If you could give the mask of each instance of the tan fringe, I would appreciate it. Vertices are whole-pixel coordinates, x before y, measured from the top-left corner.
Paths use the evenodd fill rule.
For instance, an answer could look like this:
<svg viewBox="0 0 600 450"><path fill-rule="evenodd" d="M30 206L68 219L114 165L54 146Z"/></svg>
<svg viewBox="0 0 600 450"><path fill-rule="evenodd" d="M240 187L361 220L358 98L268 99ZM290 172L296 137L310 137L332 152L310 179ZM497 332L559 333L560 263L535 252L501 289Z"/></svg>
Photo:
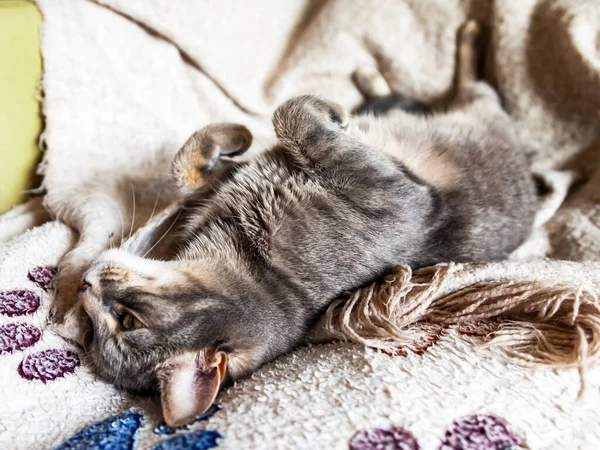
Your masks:
<svg viewBox="0 0 600 450"><path fill-rule="evenodd" d="M368 346L390 351L399 346L406 346L423 336L423 331L414 325L421 321L450 325L494 319L502 319L503 325L489 335L486 343L486 347L529 364L542 364L557 367L577 367L582 381L580 396L585 388L585 374L588 366L597 362L600 354L600 308L598 297L592 288L585 288L568 282L534 281L505 281L481 282L441 297L445 283L456 277L460 265L448 264L423 269L413 273L408 266L399 266L379 284L374 284L356 291L347 298L338 300L331 305L321 323L321 327L331 338L361 343Z"/></svg>

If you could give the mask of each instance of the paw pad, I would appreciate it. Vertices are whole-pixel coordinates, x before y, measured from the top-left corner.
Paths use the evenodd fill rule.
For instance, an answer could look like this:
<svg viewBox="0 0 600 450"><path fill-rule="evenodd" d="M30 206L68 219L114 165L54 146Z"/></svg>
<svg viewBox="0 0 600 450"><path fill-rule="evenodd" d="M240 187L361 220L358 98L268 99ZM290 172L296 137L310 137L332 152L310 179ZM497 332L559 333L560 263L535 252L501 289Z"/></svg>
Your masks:
<svg viewBox="0 0 600 450"><path fill-rule="evenodd" d="M28 279L46 292L48 291L55 276L57 272L57 268L52 266L40 266L36 267L29 271L28 275Z"/></svg>
<svg viewBox="0 0 600 450"><path fill-rule="evenodd" d="M45 383L64 376L69 373L73 373L80 364L79 356L74 352L69 350L50 349L41 352L28 355L21 363L18 368L19 375L28 380L39 380Z"/></svg>
<svg viewBox="0 0 600 450"><path fill-rule="evenodd" d="M503 419L490 415L472 415L454 421L450 429L446 431L442 444L438 450L503 450L512 446L523 446L524 442L510 429L508 424Z"/></svg>
<svg viewBox="0 0 600 450"><path fill-rule="evenodd" d="M0 355L7 353L11 353L34 345L41 337L42 333L36 326L25 323L10 323L0 327Z"/></svg>
<svg viewBox="0 0 600 450"><path fill-rule="evenodd" d="M9 317L20 316L34 313L40 307L40 297L32 291L26 290L13 290L11 291L6 291L0 292L0 313Z"/></svg>
<svg viewBox="0 0 600 450"><path fill-rule="evenodd" d="M363 431L357 434L351 441L349 446L350 450L365 450L388 449L411 450L419 450L420 446L414 436L408 431L400 427L393 427L388 429L384 429L378 428L367 431Z"/></svg>

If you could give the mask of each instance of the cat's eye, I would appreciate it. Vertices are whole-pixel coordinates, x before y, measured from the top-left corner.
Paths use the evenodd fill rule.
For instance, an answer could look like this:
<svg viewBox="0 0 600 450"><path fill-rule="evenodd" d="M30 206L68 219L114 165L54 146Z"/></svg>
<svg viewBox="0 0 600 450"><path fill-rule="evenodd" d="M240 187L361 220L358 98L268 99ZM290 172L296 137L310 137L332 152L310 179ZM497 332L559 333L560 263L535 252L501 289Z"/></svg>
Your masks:
<svg viewBox="0 0 600 450"><path fill-rule="evenodd" d="M145 328L145 325L138 319L130 313L125 313L120 317L119 321L121 328L125 331L130 331Z"/></svg>

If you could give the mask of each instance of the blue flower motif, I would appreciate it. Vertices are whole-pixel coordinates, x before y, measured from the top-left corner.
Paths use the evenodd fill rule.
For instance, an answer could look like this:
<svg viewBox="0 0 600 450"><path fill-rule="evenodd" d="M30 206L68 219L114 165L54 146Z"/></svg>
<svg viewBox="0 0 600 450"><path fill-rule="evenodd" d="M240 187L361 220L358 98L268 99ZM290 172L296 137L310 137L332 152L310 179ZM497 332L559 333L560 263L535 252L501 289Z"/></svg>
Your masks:
<svg viewBox="0 0 600 450"><path fill-rule="evenodd" d="M161 444L156 446L151 450L206 450L218 446L217 439L222 438L221 434L217 432L208 430L202 430L180 435L176 437L164 440Z"/></svg>
<svg viewBox="0 0 600 450"><path fill-rule="evenodd" d="M60 446L54 450L132 450L134 442L134 436L141 423L142 415L135 412L129 412L118 416L114 416L105 420L94 423L79 431L73 436L69 438Z"/></svg>

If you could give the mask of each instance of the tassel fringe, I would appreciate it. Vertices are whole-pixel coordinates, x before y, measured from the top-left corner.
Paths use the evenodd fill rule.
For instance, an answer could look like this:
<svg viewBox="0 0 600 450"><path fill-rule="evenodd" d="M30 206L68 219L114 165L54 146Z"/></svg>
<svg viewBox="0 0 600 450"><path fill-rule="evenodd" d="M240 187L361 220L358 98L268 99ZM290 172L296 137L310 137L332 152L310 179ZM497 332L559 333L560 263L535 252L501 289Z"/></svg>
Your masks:
<svg viewBox="0 0 600 450"><path fill-rule="evenodd" d="M445 264L419 270L413 273L409 266L397 266L383 281L358 290L346 297L336 301L330 306L320 324L320 335L335 339L355 342L390 352L400 346L410 346L413 341L424 338L422 328L414 325L425 322L447 325L458 325L486 321L498 321L499 325L485 337L485 347L527 364L546 365L563 368L577 367L582 382L580 397L585 389L585 374L588 366L597 362L600 354L600 302L593 287L582 287L570 282L553 282L548 280L479 282L446 295L439 293L446 291L448 282L456 276L463 266L456 264Z"/></svg>

